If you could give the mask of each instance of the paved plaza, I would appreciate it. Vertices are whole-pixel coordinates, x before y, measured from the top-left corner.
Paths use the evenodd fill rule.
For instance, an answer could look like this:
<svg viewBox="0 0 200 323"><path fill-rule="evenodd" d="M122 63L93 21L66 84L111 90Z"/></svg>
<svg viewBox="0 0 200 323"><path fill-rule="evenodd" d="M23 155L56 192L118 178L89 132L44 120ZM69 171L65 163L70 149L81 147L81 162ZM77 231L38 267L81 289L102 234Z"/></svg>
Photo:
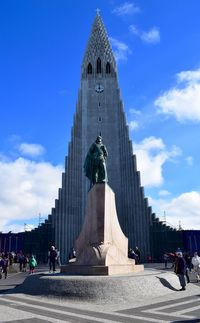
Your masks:
<svg viewBox="0 0 200 323"><path fill-rule="evenodd" d="M152 285L152 296L150 292L147 297L140 297L133 302L120 302L116 295L116 302L112 302L105 303L98 301L93 302L70 300L67 296L63 297L54 297L40 296L40 290L37 295L29 293L23 293L23 286L24 282L29 275L28 273L14 273L9 275L8 280L2 279L0 282L0 322L31 322L77 322L136 322L200 322L200 284L198 285L193 274L191 274L191 283L187 285L187 290L183 292L178 291L177 284L174 287L165 283L166 292L163 296L155 297L155 292ZM144 275L154 275L159 272L162 276L172 269L165 270L162 264L151 264L145 270ZM47 268L40 268L35 275L48 275Z"/></svg>

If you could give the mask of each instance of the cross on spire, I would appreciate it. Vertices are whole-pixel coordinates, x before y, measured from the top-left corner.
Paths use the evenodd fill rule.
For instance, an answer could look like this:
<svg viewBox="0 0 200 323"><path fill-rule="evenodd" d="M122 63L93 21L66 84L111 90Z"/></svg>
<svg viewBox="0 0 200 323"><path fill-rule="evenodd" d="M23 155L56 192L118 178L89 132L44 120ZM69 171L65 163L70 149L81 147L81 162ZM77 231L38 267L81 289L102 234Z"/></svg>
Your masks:
<svg viewBox="0 0 200 323"><path fill-rule="evenodd" d="M98 7L96 10L97 15L99 16L100 14L100 9Z"/></svg>

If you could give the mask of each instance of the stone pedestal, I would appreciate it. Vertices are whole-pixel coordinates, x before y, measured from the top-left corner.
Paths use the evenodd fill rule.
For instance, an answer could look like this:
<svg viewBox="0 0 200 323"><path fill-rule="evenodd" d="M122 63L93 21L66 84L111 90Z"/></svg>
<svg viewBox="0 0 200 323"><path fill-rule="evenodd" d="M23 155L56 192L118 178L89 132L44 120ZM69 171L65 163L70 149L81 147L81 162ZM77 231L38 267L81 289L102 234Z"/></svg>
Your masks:
<svg viewBox="0 0 200 323"><path fill-rule="evenodd" d="M75 244L76 255L77 255L76 261L68 265L61 266L61 272L70 274L97 275L101 275L124 274L143 270L143 265L136 266L134 260L132 260L127 257L128 249L128 240L122 232L117 216L115 202L115 196L113 190L106 184L100 183L94 185L88 194L85 219L81 232Z"/></svg>

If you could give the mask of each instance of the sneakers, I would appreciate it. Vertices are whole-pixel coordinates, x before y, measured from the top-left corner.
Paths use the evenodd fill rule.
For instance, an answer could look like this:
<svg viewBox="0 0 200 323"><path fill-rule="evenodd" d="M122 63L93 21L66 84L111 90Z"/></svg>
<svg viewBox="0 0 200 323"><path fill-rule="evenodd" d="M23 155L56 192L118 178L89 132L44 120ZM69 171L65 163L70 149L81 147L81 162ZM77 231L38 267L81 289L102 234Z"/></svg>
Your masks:
<svg viewBox="0 0 200 323"><path fill-rule="evenodd" d="M182 291L187 290L185 289L187 288L183 287L179 290Z"/></svg>

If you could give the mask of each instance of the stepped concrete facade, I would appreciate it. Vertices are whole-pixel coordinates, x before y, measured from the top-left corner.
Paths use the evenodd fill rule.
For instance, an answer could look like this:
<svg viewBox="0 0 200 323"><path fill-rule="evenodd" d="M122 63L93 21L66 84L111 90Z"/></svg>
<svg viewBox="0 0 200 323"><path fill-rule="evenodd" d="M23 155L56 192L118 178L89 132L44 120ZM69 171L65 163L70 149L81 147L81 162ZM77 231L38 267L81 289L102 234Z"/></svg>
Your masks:
<svg viewBox="0 0 200 323"><path fill-rule="evenodd" d="M65 163L65 171L62 176L62 186L59 190L58 198L55 202L55 206L52 210L51 218L55 232L55 245L60 250L62 262L67 262L69 251L73 247L82 227L85 211L86 199L89 188L89 181L85 176L83 170L84 162L88 149L100 133L108 150L107 167L109 185L115 193L116 199L116 207L120 225L129 242L129 247L133 247L137 246L141 249L143 261L147 259L147 256L151 254L150 247L150 226L152 219L151 207L148 206L148 201L144 194L144 190L140 182L140 174L137 169L136 160L133 150L132 143L129 137L129 131L126 119L118 81L118 77L116 63L101 16L98 13L95 18L81 67L81 79L73 126L71 132L71 140L68 147L68 153Z"/></svg>

